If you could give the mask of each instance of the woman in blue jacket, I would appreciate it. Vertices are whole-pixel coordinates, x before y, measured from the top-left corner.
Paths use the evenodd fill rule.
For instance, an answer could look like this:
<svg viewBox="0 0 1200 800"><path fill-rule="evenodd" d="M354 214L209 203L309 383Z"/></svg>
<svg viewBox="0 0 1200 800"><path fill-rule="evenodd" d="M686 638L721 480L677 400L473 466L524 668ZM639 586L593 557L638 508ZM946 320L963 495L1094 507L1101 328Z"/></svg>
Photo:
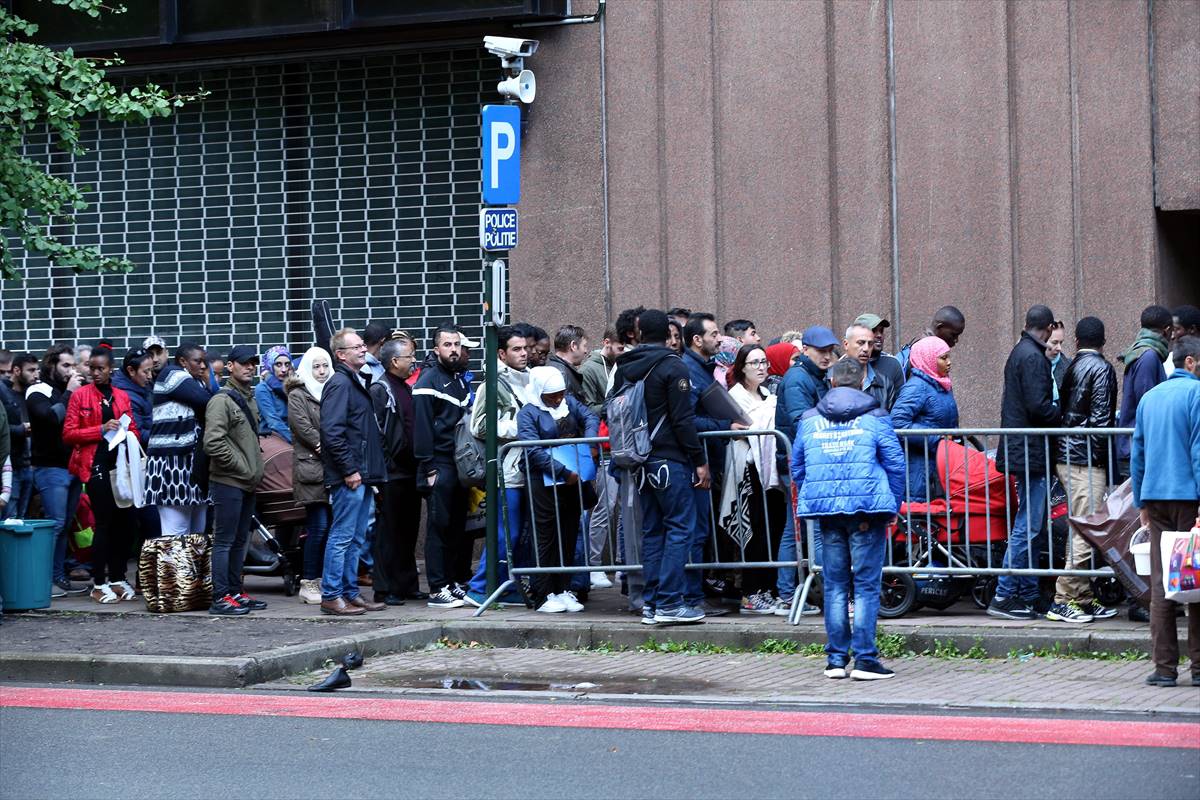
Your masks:
<svg viewBox="0 0 1200 800"><path fill-rule="evenodd" d="M913 344L910 355L911 376L902 388L891 413L894 429L936 429L957 428L959 421L959 414L949 375L951 366L950 346L938 337L929 336ZM924 502L943 491L941 482L937 475L936 458L939 436L909 436L901 438L907 452L908 495L906 500L910 502Z"/></svg>
<svg viewBox="0 0 1200 800"><path fill-rule="evenodd" d="M583 503L582 498L588 487L580 485L579 475L553 456L552 448L537 446L524 449L524 453L539 566L570 566L575 553ZM518 439L525 441L597 436L600 420L584 404L567 394L563 374L553 367L536 367L531 369L528 393L530 400L517 414ZM570 574L538 574L533 576L532 584L537 610L546 613L583 611L583 606L569 589L571 578ZM581 458L593 457L585 453ZM552 486L545 485L552 478Z"/></svg>
<svg viewBox="0 0 1200 800"><path fill-rule="evenodd" d="M288 423L287 394L284 384L293 371L291 355L285 346L276 346L269 349L262 358L262 374L266 376L255 386L254 395L260 418L258 435L265 436L276 434L283 438L290 444L292 440Z"/></svg>

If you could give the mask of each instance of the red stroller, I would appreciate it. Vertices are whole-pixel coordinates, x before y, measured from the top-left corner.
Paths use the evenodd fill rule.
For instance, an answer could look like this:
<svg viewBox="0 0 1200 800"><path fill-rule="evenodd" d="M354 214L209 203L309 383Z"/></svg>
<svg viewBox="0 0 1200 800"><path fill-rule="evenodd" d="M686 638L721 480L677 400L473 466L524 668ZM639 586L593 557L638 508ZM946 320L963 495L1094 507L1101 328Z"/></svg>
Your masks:
<svg viewBox="0 0 1200 800"><path fill-rule="evenodd" d="M945 574L884 572L880 612L882 617L898 617L922 605L945 610L968 591L977 606L985 609L995 592L996 576L970 574L969 570L1001 566L1006 546L1011 509L1016 509L1015 481L997 470L995 462L983 451L942 438L936 452L937 475L947 495L924 502L902 503L898 523L891 530L888 564L899 567L945 567L964 570L959 574Z"/></svg>

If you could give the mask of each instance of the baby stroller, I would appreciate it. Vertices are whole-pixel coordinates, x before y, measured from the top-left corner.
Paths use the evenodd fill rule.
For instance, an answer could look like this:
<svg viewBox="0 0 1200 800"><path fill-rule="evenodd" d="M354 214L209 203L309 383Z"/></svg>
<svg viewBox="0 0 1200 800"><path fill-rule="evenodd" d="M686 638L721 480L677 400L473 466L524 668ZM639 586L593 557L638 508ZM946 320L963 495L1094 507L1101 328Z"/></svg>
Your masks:
<svg viewBox="0 0 1200 800"><path fill-rule="evenodd" d="M243 573L283 577L285 594L292 597L299 589L302 564L302 550L299 532L305 520L305 509L294 501L292 489L293 447L278 435L259 438L265 464L264 477L256 492L256 511L252 518L250 537Z"/></svg>
<svg viewBox="0 0 1200 800"><path fill-rule="evenodd" d="M963 569L997 567L1002 563L1007 543L1009 508L1016 509L1015 481L997 470L995 462L985 451L942 438L936 452L937 474L946 496L901 505L898 524L890 530L888 564L897 565L950 567ZM995 592L996 576L958 575L884 572L879 615L888 618L898 617L922 606L944 610L968 593L979 608L986 608Z"/></svg>

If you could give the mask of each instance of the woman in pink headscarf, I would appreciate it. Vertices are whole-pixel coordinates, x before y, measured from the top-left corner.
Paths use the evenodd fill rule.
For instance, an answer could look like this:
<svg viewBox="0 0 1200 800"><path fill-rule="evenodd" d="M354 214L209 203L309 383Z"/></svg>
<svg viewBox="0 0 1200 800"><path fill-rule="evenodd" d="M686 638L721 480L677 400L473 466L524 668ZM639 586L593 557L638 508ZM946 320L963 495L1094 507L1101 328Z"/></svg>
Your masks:
<svg viewBox="0 0 1200 800"><path fill-rule="evenodd" d="M911 376L902 388L891 414L895 429L935 429L954 428L958 426L959 415L950 380L951 358L949 345L939 337L929 336L918 340L912 347L910 354ZM937 436L910 436L901 438L905 444L908 456L908 501L922 502L942 492L936 469Z"/></svg>

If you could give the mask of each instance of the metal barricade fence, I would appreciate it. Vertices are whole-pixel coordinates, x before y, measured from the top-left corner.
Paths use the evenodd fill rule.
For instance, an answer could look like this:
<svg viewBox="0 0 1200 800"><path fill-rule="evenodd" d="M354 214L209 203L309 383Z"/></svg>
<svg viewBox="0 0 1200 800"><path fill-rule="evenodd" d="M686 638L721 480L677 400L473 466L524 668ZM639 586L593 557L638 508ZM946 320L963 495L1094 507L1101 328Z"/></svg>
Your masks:
<svg viewBox="0 0 1200 800"><path fill-rule="evenodd" d="M583 444L599 454L608 437L508 442L498 452L500 519L498 540L505 553L499 587L475 610L475 617L519 587L521 576L544 582L546 576L588 576L593 572L622 572L629 578L632 607L640 596L640 554L641 526L638 487L609 475L607 460L601 458L595 481L548 487L530 461L531 449ZM705 501L706 533L694 540L686 570L755 570L758 582L777 580L761 571L790 574L790 600L794 603L803 588L800 571L805 563L799 556L781 557L781 548L795 553L798 537L793 535L790 549L779 537L791 512L790 487L786 467L777 471L777 463L787 463L791 443L777 430L701 432L711 472L719 475L725 471L728 446L739 447L731 465L743 467L727 508L718 516L721 488L715 479L710 490L695 490L694 498ZM506 487L504 474L515 467L524 477L524 487ZM775 448L763 446L763 440L769 437ZM638 519L624 519L630 509ZM628 493L623 504L617 494ZM584 507L594 501L589 514Z"/></svg>
<svg viewBox="0 0 1200 800"><path fill-rule="evenodd" d="M1103 564L1091 547L1085 557L1077 537L1067 525L1065 539L1057 543L1052 524L1056 518L1104 510L1108 490L1119 482L1116 437L1132 435L1133 429L1038 429L964 428L897 430L904 453L906 480L904 499L896 523L887 528L881 616L900 616L919 604L944 608L968 594L981 609L994 597L999 576L1013 576L1024 591L1040 577L1115 578L1113 568ZM820 528L809 521L804 526L810 564L795 607L804 604L820 571ZM1084 448L1082 460L1072 447L1057 448L1057 439L1067 436Z"/></svg>

